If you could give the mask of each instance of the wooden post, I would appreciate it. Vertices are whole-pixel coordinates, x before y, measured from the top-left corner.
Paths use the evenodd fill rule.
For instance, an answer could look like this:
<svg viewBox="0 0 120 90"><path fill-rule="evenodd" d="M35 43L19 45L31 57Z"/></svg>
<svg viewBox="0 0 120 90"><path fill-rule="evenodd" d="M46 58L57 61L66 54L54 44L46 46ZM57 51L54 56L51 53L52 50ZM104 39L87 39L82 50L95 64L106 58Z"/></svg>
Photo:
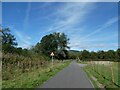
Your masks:
<svg viewBox="0 0 120 90"><path fill-rule="evenodd" d="M99 75L99 62L98 60L97 67L97 71Z"/></svg>
<svg viewBox="0 0 120 90"><path fill-rule="evenodd" d="M99 70L99 78L101 78L101 64L100 60L98 64Z"/></svg>
<svg viewBox="0 0 120 90"><path fill-rule="evenodd" d="M111 65L111 70L112 82L114 82L114 73L112 63L112 61L110 65Z"/></svg>
<svg viewBox="0 0 120 90"><path fill-rule="evenodd" d="M105 77L105 73L104 68L105 70L104 64L103 62L103 77Z"/></svg>
<svg viewBox="0 0 120 90"><path fill-rule="evenodd" d="M97 72L96 67L96 61L94 65L95 65L95 72Z"/></svg>
<svg viewBox="0 0 120 90"><path fill-rule="evenodd" d="M20 64L18 60L18 64L17 67L18 65L18 69L19 71Z"/></svg>
<svg viewBox="0 0 120 90"><path fill-rule="evenodd" d="M52 69L53 67L53 58L54 54L55 53L51 52L50 56L52 56Z"/></svg>
<svg viewBox="0 0 120 90"><path fill-rule="evenodd" d="M52 64L53 62L53 55L52 57Z"/></svg>
<svg viewBox="0 0 120 90"><path fill-rule="evenodd" d="M94 64L92 60L92 65L94 71Z"/></svg>
<svg viewBox="0 0 120 90"><path fill-rule="evenodd" d="M98 60L96 63L96 71L98 74Z"/></svg>

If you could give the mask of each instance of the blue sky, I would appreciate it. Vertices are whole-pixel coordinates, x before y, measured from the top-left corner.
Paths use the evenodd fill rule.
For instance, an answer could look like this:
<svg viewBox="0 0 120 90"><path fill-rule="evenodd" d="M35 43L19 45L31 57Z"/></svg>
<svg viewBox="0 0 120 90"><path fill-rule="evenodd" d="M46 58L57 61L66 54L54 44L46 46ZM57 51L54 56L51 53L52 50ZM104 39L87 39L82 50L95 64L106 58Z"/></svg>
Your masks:
<svg viewBox="0 0 120 90"><path fill-rule="evenodd" d="M72 3L64 2L59 3L57 2L35 2L37 3L29 2L18 2L14 3L12 2L4 3L6 2L2 3L2 23L3 27L9 27L11 30L12 34L14 34L16 38L18 43L18 47L29 48L34 45L38 42L40 42L41 38L46 35L55 32L63 32L67 35L70 40L69 42L69 46L74 50L81 50L86 49L91 51L106 50L112 49L115 50L118 48L118 3L116 2L112 3L108 2L95 2L97 3L89 2Z"/></svg>

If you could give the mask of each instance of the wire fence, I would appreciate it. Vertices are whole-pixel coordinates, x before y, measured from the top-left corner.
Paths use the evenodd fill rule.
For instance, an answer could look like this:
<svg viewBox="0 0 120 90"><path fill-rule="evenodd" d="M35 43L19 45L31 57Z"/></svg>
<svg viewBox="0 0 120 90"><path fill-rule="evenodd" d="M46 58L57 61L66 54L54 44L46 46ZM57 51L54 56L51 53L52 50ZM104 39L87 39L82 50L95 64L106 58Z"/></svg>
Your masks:
<svg viewBox="0 0 120 90"><path fill-rule="evenodd" d="M118 66L119 62L104 61L103 61L89 61L88 64L91 68L91 69L101 76L105 79L112 82L113 83L117 86L120 87L119 80L119 73Z"/></svg>

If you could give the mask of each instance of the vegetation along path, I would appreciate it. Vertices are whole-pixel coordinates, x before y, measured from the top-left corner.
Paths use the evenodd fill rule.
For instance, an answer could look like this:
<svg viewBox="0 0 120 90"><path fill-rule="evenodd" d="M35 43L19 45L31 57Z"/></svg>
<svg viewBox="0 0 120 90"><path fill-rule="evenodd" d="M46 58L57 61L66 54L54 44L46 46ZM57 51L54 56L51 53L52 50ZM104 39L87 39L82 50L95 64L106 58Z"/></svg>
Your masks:
<svg viewBox="0 0 120 90"><path fill-rule="evenodd" d="M61 71L55 76L47 81L42 85L41 84L40 88L94 88L92 84L86 74L82 69L81 67L83 67L83 65L79 64L75 61L71 61L73 62L67 67Z"/></svg>

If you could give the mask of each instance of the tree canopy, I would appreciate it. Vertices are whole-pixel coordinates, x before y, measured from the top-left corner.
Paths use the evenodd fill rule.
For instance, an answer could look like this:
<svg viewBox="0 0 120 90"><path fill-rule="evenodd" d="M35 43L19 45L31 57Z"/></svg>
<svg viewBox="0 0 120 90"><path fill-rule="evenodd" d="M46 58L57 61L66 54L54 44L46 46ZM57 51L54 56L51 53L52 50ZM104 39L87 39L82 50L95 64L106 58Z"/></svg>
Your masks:
<svg viewBox="0 0 120 90"><path fill-rule="evenodd" d="M4 28L1 30L2 36L2 50L5 52L12 52L12 49L16 46L17 46L16 38L14 37L15 36L10 33L10 29L8 28Z"/></svg>
<svg viewBox="0 0 120 90"><path fill-rule="evenodd" d="M61 59L66 58L68 56L67 53L67 49L69 49L68 45L67 45L69 41L69 40L65 34L63 33L52 33L54 34L50 34L45 36L41 39L40 43L37 43L35 47L35 51L38 52L42 51L40 52L48 56L50 56L50 53L53 52L54 52L56 58Z"/></svg>

